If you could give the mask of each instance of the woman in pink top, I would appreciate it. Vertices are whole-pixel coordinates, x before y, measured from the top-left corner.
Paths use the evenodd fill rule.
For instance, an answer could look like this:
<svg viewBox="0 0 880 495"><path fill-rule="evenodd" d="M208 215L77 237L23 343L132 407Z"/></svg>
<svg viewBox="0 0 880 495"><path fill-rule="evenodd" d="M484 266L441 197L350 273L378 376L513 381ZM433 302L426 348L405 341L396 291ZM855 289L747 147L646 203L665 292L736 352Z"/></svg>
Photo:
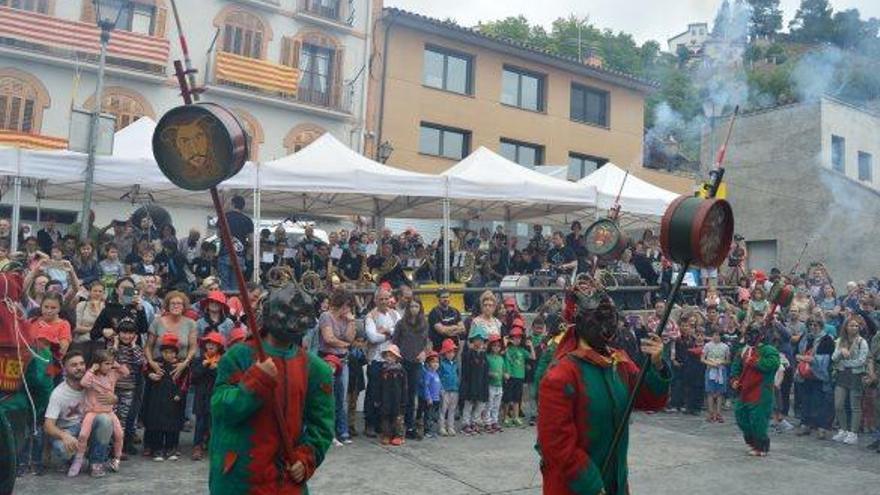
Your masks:
<svg viewBox="0 0 880 495"><path fill-rule="evenodd" d="M114 450L113 457L108 463L108 467L113 471L118 471L123 448L123 430L120 420L113 411L113 405L102 404L99 400L99 395L108 393L113 394L118 380L128 375L129 371L125 365L117 363L111 351L104 349L94 351L92 367L85 374L80 382L85 391L84 398L84 415L79 435L76 454L67 475L73 477L79 474L84 458L95 417L102 414L110 417L113 427Z"/></svg>

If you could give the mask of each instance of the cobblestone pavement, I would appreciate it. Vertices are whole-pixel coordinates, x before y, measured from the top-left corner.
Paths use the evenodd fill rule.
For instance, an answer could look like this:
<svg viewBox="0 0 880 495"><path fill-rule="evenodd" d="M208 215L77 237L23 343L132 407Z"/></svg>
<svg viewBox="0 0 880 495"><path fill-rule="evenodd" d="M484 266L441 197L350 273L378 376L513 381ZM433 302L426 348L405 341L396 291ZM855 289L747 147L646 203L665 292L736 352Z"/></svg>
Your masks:
<svg viewBox="0 0 880 495"><path fill-rule="evenodd" d="M701 418L676 414L638 415L632 428L629 459L633 494L753 494L759 489L778 495L821 495L838 493L849 495L877 495L880 491L880 455L862 448L785 434L772 436L771 456L764 459L749 458L736 428L730 420L724 425L707 424ZM541 480L537 467L537 455L533 449L534 429L528 428L499 434L408 442L403 447L386 447L358 438L352 446L333 448L310 485L311 493L336 495L425 494L539 494ZM195 463L186 457L179 461L160 464L141 458L124 462L121 472L96 481L84 475L72 480L55 472L38 477L27 475L19 480L16 491L19 495L207 494L207 465L205 461Z"/></svg>

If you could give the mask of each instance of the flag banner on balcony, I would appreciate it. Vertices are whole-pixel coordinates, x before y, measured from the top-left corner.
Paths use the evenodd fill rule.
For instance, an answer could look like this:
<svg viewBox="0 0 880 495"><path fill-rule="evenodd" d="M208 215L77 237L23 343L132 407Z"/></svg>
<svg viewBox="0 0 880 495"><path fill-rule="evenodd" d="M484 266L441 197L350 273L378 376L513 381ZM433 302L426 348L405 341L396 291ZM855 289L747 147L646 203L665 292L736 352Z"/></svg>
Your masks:
<svg viewBox="0 0 880 495"><path fill-rule="evenodd" d="M292 96L296 95L299 77L299 70L294 68L257 59L245 57L227 52L218 52L216 60L216 78L220 81L243 85L275 93L280 93Z"/></svg>

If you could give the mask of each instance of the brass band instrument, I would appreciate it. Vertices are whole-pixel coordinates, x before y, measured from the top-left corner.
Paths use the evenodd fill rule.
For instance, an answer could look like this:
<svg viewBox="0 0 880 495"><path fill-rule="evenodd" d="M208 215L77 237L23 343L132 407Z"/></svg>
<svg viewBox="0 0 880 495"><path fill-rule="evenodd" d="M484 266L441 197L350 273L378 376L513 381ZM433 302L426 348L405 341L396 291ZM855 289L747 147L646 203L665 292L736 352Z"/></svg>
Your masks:
<svg viewBox="0 0 880 495"><path fill-rule="evenodd" d="M267 275L268 282L266 283L271 287L278 288L286 285L295 278L292 268L285 265L273 266L268 270Z"/></svg>
<svg viewBox="0 0 880 495"><path fill-rule="evenodd" d="M312 270L310 270L303 273L301 277L300 283L303 289L304 290L310 293L315 293L320 292L323 290L325 283L324 279L316 272Z"/></svg>
<svg viewBox="0 0 880 495"><path fill-rule="evenodd" d="M381 266L371 271L371 279L376 283L380 282L383 278L396 269L401 264L399 259L396 255L392 255L385 258Z"/></svg>
<svg viewBox="0 0 880 495"><path fill-rule="evenodd" d="M453 276L456 281L460 283L467 283L472 280L476 272L476 257L472 252L468 251L464 253L460 266L455 266L453 269Z"/></svg>

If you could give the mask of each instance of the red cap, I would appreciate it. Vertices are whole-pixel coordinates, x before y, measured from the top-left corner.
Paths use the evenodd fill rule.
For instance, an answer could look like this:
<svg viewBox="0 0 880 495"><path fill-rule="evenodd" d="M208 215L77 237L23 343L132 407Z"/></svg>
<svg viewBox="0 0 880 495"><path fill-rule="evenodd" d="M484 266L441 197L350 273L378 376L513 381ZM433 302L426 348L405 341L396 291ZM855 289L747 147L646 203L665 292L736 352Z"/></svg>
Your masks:
<svg viewBox="0 0 880 495"><path fill-rule="evenodd" d="M426 356L426 361L433 359L439 359L439 353L435 351L431 350L433 351L429 351Z"/></svg>
<svg viewBox="0 0 880 495"><path fill-rule="evenodd" d="M488 337L488 343L490 344L492 343L501 341L501 336L498 334L490 334Z"/></svg>
<svg viewBox="0 0 880 495"><path fill-rule="evenodd" d="M448 339L444 339L441 345L440 353L443 354L456 351L457 347L452 339L446 338Z"/></svg>
<svg viewBox="0 0 880 495"><path fill-rule="evenodd" d="M525 324L524 320L520 317L517 317L513 319L511 326L513 328L518 327L523 329L525 328Z"/></svg>
<svg viewBox="0 0 880 495"><path fill-rule="evenodd" d="M166 333L161 336L160 342L160 349L164 347L172 347L179 350L179 340L176 334L170 333Z"/></svg>
<svg viewBox="0 0 880 495"><path fill-rule="evenodd" d="M518 326L513 326L509 334L510 337L518 337L516 336L522 337L524 333L522 327Z"/></svg>
<svg viewBox="0 0 880 495"><path fill-rule="evenodd" d="M223 310L228 312L229 308L226 297L224 293L220 291L210 291L205 298L200 301L199 304L203 311L207 311L207 305L211 302L215 302L220 304L223 308Z"/></svg>
<svg viewBox="0 0 880 495"><path fill-rule="evenodd" d="M225 348L225 339L219 332L213 331L201 338L202 345L208 342L212 342L216 344L222 348Z"/></svg>
<svg viewBox="0 0 880 495"><path fill-rule="evenodd" d="M517 304L514 298L510 297L504 299L504 306L507 308L516 308Z"/></svg>
<svg viewBox="0 0 880 495"><path fill-rule="evenodd" d="M767 276L763 271L759 270L758 269L755 273L755 280L762 283L766 281L767 280Z"/></svg>
<svg viewBox="0 0 880 495"><path fill-rule="evenodd" d="M329 364L333 368L334 374L340 373L342 368L342 362L338 356L330 354L328 354L323 357L323 360Z"/></svg>
<svg viewBox="0 0 880 495"><path fill-rule="evenodd" d="M247 338L247 333L246 328L240 325L235 327L231 330L228 344L230 346L236 343L245 341Z"/></svg>

